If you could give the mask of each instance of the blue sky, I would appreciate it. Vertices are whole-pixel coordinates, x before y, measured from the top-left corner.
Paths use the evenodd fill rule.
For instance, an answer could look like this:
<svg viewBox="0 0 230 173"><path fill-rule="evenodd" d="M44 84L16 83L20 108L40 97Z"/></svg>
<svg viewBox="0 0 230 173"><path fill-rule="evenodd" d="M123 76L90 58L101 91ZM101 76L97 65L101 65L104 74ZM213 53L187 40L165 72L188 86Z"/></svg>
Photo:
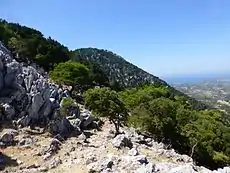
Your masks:
<svg viewBox="0 0 230 173"><path fill-rule="evenodd" d="M108 49L122 56L129 61L154 74L161 77L201 73L215 73L230 72L230 2L229 0L129 0L42 0L38 1L26 0L1 0L0 7L0 17L10 21L15 22L35 28L39 30L46 36L50 36L72 49L84 47L94 47Z"/></svg>

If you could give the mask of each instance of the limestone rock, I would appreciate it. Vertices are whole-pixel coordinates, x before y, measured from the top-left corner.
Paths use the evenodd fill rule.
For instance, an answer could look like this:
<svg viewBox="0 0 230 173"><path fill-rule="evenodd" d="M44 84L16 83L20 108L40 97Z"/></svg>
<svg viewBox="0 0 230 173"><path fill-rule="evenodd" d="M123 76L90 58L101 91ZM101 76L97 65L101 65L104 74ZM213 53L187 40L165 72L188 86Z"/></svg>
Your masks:
<svg viewBox="0 0 230 173"><path fill-rule="evenodd" d="M79 117L81 121L81 127L82 129L86 129L91 123L93 123L94 120L96 120L92 117L91 112L85 109L83 109L80 113L80 117Z"/></svg>
<svg viewBox="0 0 230 173"><path fill-rule="evenodd" d="M14 139L17 134L18 136L18 132L16 130L10 129L4 129L0 136L0 142L1 142L6 145L12 145L14 143Z"/></svg>
<svg viewBox="0 0 230 173"><path fill-rule="evenodd" d="M88 165L88 168L89 172L103 172L107 171L107 170L112 168L113 164L113 156L107 156L109 157L104 157L100 160L96 162L94 162Z"/></svg>
<svg viewBox="0 0 230 173"><path fill-rule="evenodd" d="M27 137L23 137L18 143L19 146L30 145L34 143L35 142L33 138L28 136Z"/></svg>
<svg viewBox="0 0 230 173"><path fill-rule="evenodd" d="M55 168L63 162L58 158L56 158L51 162L50 169L51 169Z"/></svg>
<svg viewBox="0 0 230 173"><path fill-rule="evenodd" d="M175 166L175 165L171 163L167 163L161 162L163 163L159 163L155 165L155 171L157 172L168 173L166 172L174 168Z"/></svg>
<svg viewBox="0 0 230 173"><path fill-rule="evenodd" d="M78 136L78 139L82 141L85 141L87 138L83 133L82 134Z"/></svg>
<svg viewBox="0 0 230 173"><path fill-rule="evenodd" d="M46 153L43 157L43 160L46 161L50 158L51 158L52 155L50 153Z"/></svg>
<svg viewBox="0 0 230 173"><path fill-rule="evenodd" d="M225 167L221 169L220 167L217 171L219 172L217 173L230 173L230 167Z"/></svg>
<svg viewBox="0 0 230 173"><path fill-rule="evenodd" d="M67 89L57 85L51 83L45 74L43 70L33 63L32 64L20 63L15 60L12 55L4 46L0 41L0 102L4 109L4 118L1 114L1 119L5 118L9 120L13 120L14 119L19 127L23 127L27 126L34 127L37 125L45 125L49 124L50 131L54 134L69 135L72 130L79 132L84 129L91 127L96 127L95 119L92 116L91 112L86 109L82 108L81 109L77 106L74 106L69 109L69 113L72 117L71 121L65 118L60 116L60 105L61 100L65 97L70 97L70 93Z"/></svg>
<svg viewBox="0 0 230 173"><path fill-rule="evenodd" d="M97 162L97 158L94 156L89 157L86 161L86 165L88 165L92 163Z"/></svg>
<svg viewBox="0 0 230 173"><path fill-rule="evenodd" d="M139 156L135 156L134 159L142 164L148 164L148 160L147 160L146 156L142 155L137 155Z"/></svg>
<svg viewBox="0 0 230 173"><path fill-rule="evenodd" d="M81 124L81 120L77 118L69 120L70 123L74 129L79 129Z"/></svg>
<svg viewBox="0 0 230 173"><path fill-rule="evenodd" d="M4 112L5 115L8 120L12 120L13 119L15 115L15 111L14 107L6 103L7 104L3 104Z"/></svg>
<svg viewBox="0 0 230 173"><path fill-rule="evenodd" d="M155 167L156 166L151 163L147 163L149 164L143 165L138 169L137 169L135 173L154 173Z"/></svg>
<svg viewBox="0 0 230 173"><path fill-rule="evenodd" d="M182 165L178 166L169 170L168 173L196 173L198 172L194 170L192 165Z"/></svg>
<svg viewBox="0 0 230 173"><path fill-rule="evenodd" d="M38 112L44 103L44 101L42 97L41 93L37 93L32 99L32 103L30 109L29 117L33 119L38 119L39 117Z"/></svg>
<svg viewBox="0 0 230 173"><path fill-rule="evenodd" d="M130 139L123 134L119 134L121 135L117 135L113 140L112 143L114 147L118 148L127 147L132 148L133 145Z"/></svg>
<svg viewBox="0 0 230 173"><path fill-rule="evenodd" d="M101 169L104 170L108 168L110 168L111 169L113 165L113 157L111 156L109 157L103 158L102 162L101 163Z"/></svg>
<svg viewBox="0 0 230 173"><path fill-rule="evenodd" d="M86 129L92 122L93 124L94 118L90 115L86 117L85 117L82 122L81 125L82 129Z"/></svg>
<svg viewBox="0 0 230 173"><path fill-rule="evenodd" d="M186 155L181 155L177 154L177 156L175 156L177 159L177 161L187 163L192 163L193 161L194 160L190 157Z"/></svg>
<svg viewBox="0 0 230 173"><path fill-rule="evenodd" d="M49 129L50 133L54 134L54 135L58 134L63 135L68 135L71 131L72 126L71 125L68 119L64 118L60 119L53 121L50 125Z"/></svg>
<svg viewBox="0 0 230 173"><path fill-rule="evenodd" d="M129 150L128 154L131 156L137 156L139 153L137 149L135 148L131 148L133 149Z"/></svg>
<svg viewBox="0 0 230 173"><path fill-rule="evenodd" d="M214 171L212 171L206 168L201 166L199 169L199 172L202 173L214 173Z"/></svg>
<svg viewBox="0 0 230 173"><path fill-rule="evenodd" d="M48 152L52 154L57 152L60 148L60 147L62 144L59 140L54 138L53 140L52 138L52 140L49 147Z"/></svg>

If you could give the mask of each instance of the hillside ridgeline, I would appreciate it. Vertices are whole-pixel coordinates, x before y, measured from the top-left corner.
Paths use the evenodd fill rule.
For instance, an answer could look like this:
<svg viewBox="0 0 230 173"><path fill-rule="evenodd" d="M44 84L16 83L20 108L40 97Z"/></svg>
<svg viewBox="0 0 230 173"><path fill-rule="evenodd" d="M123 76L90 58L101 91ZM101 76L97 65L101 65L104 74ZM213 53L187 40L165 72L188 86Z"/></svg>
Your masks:
<svg viewBox="0 0 230 173"><path fill-rule="evenodd" d="M33 130L41 127L39 134L47 133L57 141L52 143L49 149L39 154L39 158L43 157L46 161L54 157L61 146L60 142L64 143L70 139L84 138L81 144L84 151L88 147L104 149L91 145L90 138L93 134L98 135L97 130L103 129L102 120L106 123L110 122L116 128L109 140L98 141L98 146L106 148L114 138L113 147L120 149L124 147L130 151L132 157L126 157L130 164L135 162L135 170L127 170L134 173L141 166L142 171L148 169L149 172L164 172L175 171L200 172L200 168L195 169L195 165L202 165L212 169L230 165L230 137L230 124L222 113L216 110L211 110L204 104L195 100L176 90L160 79L144 71L115 54L108 51L89 48L70 51L59 43L49 38L44 38L40 32L21 25L0 21L0 38L4 43L0 42L0 112L2 131L0 138L1 146L6 147L17 147L18 143L17 134L29 126ZM177 160L177 164L168 165L157 171L157 159L151 161L136 151L136 147L149 147L151 151L153 146L149 146L147 141L162 142L169 147L173 147L175 151L190 156ZM91 165L93 170L97 172L122 170L127 171L119 162L119 157L114 160L110 158L100 163L101 156L97 155L89 160L85 165ZM152 138L150 139L131 139L133 135L129 133L129 127L134 127L142 134L139 138ZM59 158L54 161L55 166L49 169L57 168L64 161ZM191 165L178 166L180 160ZM74 148L78 148L79 143L71 142ZM107 131L99 135L111 133ZM26 172L27 167L21 169ZM219 172L230 169L225 168ZM176 156L175 152L170 157ZM111 130L111 124L107 130ZM65 153L66 159L69 153ZM32 168L37 169L36 164ZM72 148L70 152L75 152ZM113 167L113 163L118 166ZM7 128L13 128L8 131ZM112 152L113 156L117 154Z"/></svg>
<svg viewBox="0 0 230 173"><path fill-rule="evenodd" d="M65 62L71 60L79 62L85 64L89 70L90 81L89 82L89 87L96 86L107 86L112 88L115 90L122 90L126 88L130 88L145 84L154 84L154 86L164 86L169 87L171 91L176 95L183 96L187 98L192 104L194 109L204 109L208 107L206 105L180 92L169 85L166 82L128 62L122 57L115 54L110 51L91 48L86 48L78 49L74 51L69 51L67 47L64 46L50 37L46 39L41 32L31 28L14 23L10 23L4 20L0 20L0 39L5 45L12 53L15 57L17 61L21 62L25 62L27 64L33 62L40 66L48 72L54 68L54 66L62 62Z"/></svg>

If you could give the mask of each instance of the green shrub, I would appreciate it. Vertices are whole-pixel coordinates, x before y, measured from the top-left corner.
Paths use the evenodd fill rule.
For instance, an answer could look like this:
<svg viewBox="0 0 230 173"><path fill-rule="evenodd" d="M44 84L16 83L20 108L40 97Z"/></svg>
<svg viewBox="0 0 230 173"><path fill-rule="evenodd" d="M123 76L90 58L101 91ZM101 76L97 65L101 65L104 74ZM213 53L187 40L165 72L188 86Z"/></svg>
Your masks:
<svg viewBox="0 0 230 173"><path fill-rule="evenodd" d="M63 98L63 99L61 103L60 113L62 117L65 117L70 116L70 109L73 108L77 108L78 106L72 98L68 97L69 98Z"/></svg>
<svg viewBox="0 0 230 173"><path fill-rule="evenodd" d="M54 70L50 72L50 75L53 80L58 83L67 85L72 86L72 89L75 89L74 88L80 91L82 91L83 87L87 86L90 82L89 77L89 69L84 65L76 62L68 61L64 63L59 63L59 64L55 66Z"/></svg>
<svg viewBox="0 0 230 173"><path fill-rule="evenodd" d="M32 62L34 62L38 64L46 70L49 70L53 68L53 65L62 62L68 61L69 59L69 53L70 55L68 48L62 45L58 42L54 40L49 37L45 38L42 33L32 28L26 27L27 26L22 26L16 23L9 23L4 20L0 19L0 39L6 46L6 47L10 49L14 56L18 55L18 61L23 61L28 62L28 60Z"/></svg>
<svg viewBox="0 0 230 173"><path fill-rule="evenodd" d="M128 89L119 93L120 96L125 102L130 109L132 109L136 107L142 103L142 104L147 103L152 100L161 97L168 97L170 94L168 89L164 87L154 87L151 85L145 85L143 86L138 88Z"/></svg>
<svg viewBox="0 0 230 173"><path fill-rule="evenodd" d="M194 110L186 98L172 95L164 88L157 88L153 86L144 86L141 88L136 88L120 92L121 97L123 98L131 110L131 115L128 119L128 124L142 130L150 132L154 134L157 140L171 145L175 149L181 153L191 155L198 165L202 165L212 169L219 167L230 165L230 128L229 119L220 112L216 110L204 110L202 111Z"/></svg>
<svg viewBox="0 0 230 173"><path fill-rule="evenodd" d="M100 88L90 89L84 93L85 105L96 114L101 117L107 117L115 126L117 134L118 132L119 134L119 128L126 120L128 116L128 113L125 105L116 92L116 91L111 90L110 88L104 87L105 88Z"/></svg>

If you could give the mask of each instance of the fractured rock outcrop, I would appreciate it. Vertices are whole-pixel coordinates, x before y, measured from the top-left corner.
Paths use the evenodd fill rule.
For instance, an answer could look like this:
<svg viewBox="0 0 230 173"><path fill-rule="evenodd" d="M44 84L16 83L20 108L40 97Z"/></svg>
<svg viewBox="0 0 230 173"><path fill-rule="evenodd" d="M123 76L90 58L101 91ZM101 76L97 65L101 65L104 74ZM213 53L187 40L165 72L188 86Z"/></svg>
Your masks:
<svg viewBox="0 0 230 173"><path fill-rule="evenodd" d="M17 62L13 57L9 50L8 51L0 41L0 101L1 109L3 109L3 115L1 115L1 119L8 120L16 120L17 124L23 127L26 126L47 125L51 125L50 129L54 134L63 133L67 133L68 134L71 130L83 128L87 128L94 120L92 117L90 112L83 110L82 112L78 109L72 111L75 121L70 122L66 117L61 117L59 112L61 100L65 97L69 97L68 91L61 88L57 85L50 83L47 77L44 72L39 69L36 65L26 65L22 63ZM75 127L79 124L79 128Z"/></svg>

